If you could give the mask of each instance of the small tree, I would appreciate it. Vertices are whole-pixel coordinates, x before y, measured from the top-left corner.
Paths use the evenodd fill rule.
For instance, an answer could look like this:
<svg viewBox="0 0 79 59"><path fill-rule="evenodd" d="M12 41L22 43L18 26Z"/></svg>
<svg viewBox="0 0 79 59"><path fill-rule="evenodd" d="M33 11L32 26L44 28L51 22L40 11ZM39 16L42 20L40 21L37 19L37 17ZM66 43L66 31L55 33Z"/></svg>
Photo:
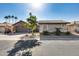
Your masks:
<svg viewBox="0 0 79 59"><path fill-rule="evenodd" d="M32 13L29 13L30 18L29 16L27 19L26 27L32 31L32 37L34 34L34 29L35 31L37 27L37 23L36 18L37 20L36 16L33 16Z"/></svg>
<svg viewBox="0 0 79 59"><path fill-rule="evenodd" d="M4 17L6 22L8 21L8 16L6 16Z"/></svg>

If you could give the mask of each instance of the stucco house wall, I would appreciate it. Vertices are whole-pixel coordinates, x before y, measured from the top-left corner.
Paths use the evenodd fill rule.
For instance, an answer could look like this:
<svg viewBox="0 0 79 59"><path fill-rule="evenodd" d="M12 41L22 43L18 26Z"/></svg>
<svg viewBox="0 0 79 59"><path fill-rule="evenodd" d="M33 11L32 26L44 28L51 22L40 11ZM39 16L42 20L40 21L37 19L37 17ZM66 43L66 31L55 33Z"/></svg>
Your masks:
<svg viewBox="0 0 79 59"><path fill-rule="evenodd" d="M56 28L60 28L61 32L67 32L68 31L67 24L70 22L60 22L62 21L58 22L52 22L54 21L49 22L45 22L47 21L43 22L42 21L40 22L39 23L39 30L40 32L47 31L52 32L56 31Z"/></svg>
<svg viewBox="0 0 79 59"><path fill-rule="evenodd" d="M68 31L71 32L75 32L75 30L79 31L79 24L77 20L77 22L73 21L75 22L71 22L70 24L67 24L68 28Z"/></svg>
<svg viewBox="0 0 79 59"><path fill-rule="evenodd" d="M17 33L18 32L28 32L29 31L26 27L25 28L23 24L27 23L23 21L20 21L14 24L13 25Z"/></svg>
<svg viewBox="0 0 79 59"><path fill-rule="evenodd" d="M9 30L10 32L14 32L14 27L12 26L13 25L5 22L4 23L0 23L0 33L3 33Z"/></svg>

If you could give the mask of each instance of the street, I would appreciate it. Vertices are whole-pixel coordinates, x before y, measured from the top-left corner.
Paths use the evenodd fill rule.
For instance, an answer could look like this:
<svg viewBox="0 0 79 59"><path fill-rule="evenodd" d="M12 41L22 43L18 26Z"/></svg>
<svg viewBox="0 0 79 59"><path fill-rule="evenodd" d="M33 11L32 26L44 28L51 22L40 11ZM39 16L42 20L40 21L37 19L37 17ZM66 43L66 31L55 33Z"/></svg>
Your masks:
<svg viewBox="0 0 79 59"><path fill-rule="evenodd" d="M8 53L7 52L12 49L14 45L17 41L18 40L0 40L0 56L7 56Z"/></svg>
<svg viewBox="0 0 79 59"><path fill-rule="evenodd" d="M79 40L43 40L41 46L34 48L33 49L33 56L79 56Z"/></svg>
<svg viewBox="0 0 79 59"><path fill-rule="evenodd" d="M51 41L45 40L41 40L42 43L41 46L38 46L32 49L32 55L35 56L79 56L79 40L72 40L68 41L64 40L49 40ZM16 42L18 41L16 40L0 40L0 56L6 56L7 55L7 51L11 50Z"/></svg>
<svg viewBox="0 0 79 59"><path fill-rule="evenodd" d="M61 40L54 40L57 38L58 37L54 37L55 39L53 40L54 39L52 38L51 37L52 40L47 40L48 39L44 40L41 38L40 41L42 42L40 46L34 47L32 50L32 55L35 56L79 56L79 41L77 36L77 38L75 37L71 39L68 37L66 38L62 37L64 38ZM1 35L0 33L0 56L6 56L9 54L7 52L11 50L16 42L19 40L22 40L19 38L23 36L26 34L18 35L9 35L11 36L7 35ZM68 40L66 39L68 38ZM44 37L43 36L43 38L44 38ZM69 41L69 39L70 39L70 40ZM75 40L76 39L78 40ZM50 38L49 38L49 39L50 39Z"/></svg>

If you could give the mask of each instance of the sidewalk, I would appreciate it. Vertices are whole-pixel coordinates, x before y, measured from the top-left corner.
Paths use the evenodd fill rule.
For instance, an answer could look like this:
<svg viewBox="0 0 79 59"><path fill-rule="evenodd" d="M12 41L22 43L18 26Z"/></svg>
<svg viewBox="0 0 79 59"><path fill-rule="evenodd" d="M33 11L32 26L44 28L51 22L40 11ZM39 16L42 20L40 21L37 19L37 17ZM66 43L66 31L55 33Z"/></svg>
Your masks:
<svg viewBox="0 0 79 59"><path fill-rule="evenodd" d="M0 32L0 40L21 40L25 39L23 40L27 39L26 40L30 39L29 36L30 38L31 34L25 33L20 33L10 34L12 35L8 34L10 35L5 34L1 34ZM36 34L35 37L36 35L35 39L41 40L40 39L40 37L38 33L34 33ZM31 39L32 39L32 38L31 37ZM33 39L34 39L35 38L33 38Z"/></svg>
<svg viewBox="0 0 79 59"><path fill-rule="evenodd" d="M14 35L10 35L0 34L0 40L20 40L20 36L21 37L25 35L27 34Z"/></svg>

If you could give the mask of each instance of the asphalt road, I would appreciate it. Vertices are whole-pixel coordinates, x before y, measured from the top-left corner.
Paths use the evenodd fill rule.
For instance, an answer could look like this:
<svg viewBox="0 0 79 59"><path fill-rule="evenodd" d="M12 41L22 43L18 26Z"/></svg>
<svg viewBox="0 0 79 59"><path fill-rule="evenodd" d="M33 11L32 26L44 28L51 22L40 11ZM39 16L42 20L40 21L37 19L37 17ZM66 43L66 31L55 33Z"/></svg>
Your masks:
<svg viewBox="0 0 79 59"><path fill-rule="evenodd" d="M79 40L41 40L42 43L41 46L38 46L32 49L32 55L35 56L79 56ZM7 51L11 50L16 42L18 41L14 40L0 40L0 56L7 56Z"/></svg>
<svg viewBox="0 0 79 59"><path fill-rule="evenodd" d="M79 56L79 40L43 40L41 46L33 48L33 53L32 51L33 56Z"/></svg>
<svg viewBox="0 0 79 59"><path fill-rule="evenodd" d="M51 40L44 40L41 39L42 44L41 45L41 46L34 47L32 50L32 55L35 56L79 56L79 41L77 36L77 41L76 39L75 41L76 37L69 40L70 39L68 37L66 38L65 38L61 40L52 40L54 38L51 38ZM6 52L12 49L14 45L20 38L18 38L22 36L25 34L21 35L16 35L10 36L4 35L0 35L0 56L7 56L8 53ZM68 38L68 40L66 40L67 38ZM56 37L55 36L55 38L56 38Z"/></svg>
<svg viewBox="0 0 79 59"><path fill-rule="evenodd" d="M18 40L0 40L0 56L7 56L8 53L7 52L12 49L14 45L17 41Z"/></svg>

